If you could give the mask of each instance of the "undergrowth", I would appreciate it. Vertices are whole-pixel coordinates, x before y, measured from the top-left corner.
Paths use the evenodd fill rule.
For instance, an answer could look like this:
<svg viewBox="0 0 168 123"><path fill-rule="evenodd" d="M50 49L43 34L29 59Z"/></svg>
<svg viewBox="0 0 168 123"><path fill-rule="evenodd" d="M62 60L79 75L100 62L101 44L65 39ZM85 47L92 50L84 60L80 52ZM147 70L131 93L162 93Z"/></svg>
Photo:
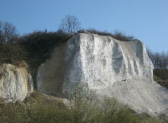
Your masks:
<svg viewBox="0 0 168 123"><path fill-rule="evenodd" d="M153 79L154 81L158 81L162 79L161 78L155 75L153 75Z"/></svg>
<svg viewBox="0 0 168 123"><path fill-rule="evenodd" d="M115 100L116 99L105 98L102 100L100 100L94 96L82 96L82 97L78 95L71 101L65 105L60 99L53 97L46 96L38 92L34 92L29 97L25 99L24 103L14 103L16 104L8 103L9 104L0 103L0 122L5 123L162 123L162 121L155 117L152 117L146 114L138 114L124 105Z"/></svg>

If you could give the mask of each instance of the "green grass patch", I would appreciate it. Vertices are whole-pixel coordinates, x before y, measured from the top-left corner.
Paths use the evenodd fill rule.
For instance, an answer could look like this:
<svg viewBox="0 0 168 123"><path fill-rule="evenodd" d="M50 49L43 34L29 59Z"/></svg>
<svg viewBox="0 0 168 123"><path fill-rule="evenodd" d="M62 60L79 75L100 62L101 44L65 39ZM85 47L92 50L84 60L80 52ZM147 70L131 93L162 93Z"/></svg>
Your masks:
<svg viewBox="0 0 168 123"><path fill-rule="evenodd" d="M153 75L153 79L154 81L158 81L162 79L161 78L155 75Z"/></svg>

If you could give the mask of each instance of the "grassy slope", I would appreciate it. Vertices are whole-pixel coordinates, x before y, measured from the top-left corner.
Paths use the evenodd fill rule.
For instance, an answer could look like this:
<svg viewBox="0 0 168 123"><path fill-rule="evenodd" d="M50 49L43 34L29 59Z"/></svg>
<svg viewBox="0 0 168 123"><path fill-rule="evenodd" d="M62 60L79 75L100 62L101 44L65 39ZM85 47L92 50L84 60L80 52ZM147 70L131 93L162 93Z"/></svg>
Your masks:
<svg viewBox="0 0 168 123"><path fill-rule="evenodd" d="M91 98L86 97L82 98L78 95L69 105L68 107L64 105L63 100L58 98L43 95L38 92L34 92L26 99L24 103L18 104L20 103L14 104L6 104L0 103L0 122L5 123L38 123L101 123L154 123L162 123L162 121L155 117L152 117L146 114L138 114L133 111L126 106L123 105L117 102L117 101L113 99L105 98L100 104L100 101L94 101L98 99L91 97Z"/></svg>

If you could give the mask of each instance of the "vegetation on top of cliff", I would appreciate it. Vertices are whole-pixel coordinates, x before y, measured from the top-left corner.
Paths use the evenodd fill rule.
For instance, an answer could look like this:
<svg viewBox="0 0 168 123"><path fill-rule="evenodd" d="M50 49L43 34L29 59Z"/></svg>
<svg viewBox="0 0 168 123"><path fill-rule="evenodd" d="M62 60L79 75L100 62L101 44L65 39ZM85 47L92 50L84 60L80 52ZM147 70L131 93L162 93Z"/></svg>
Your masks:
<svg viewBox="0 0 168 123"><path fill-rule="evenodd" d="M0 22L0 63L8 63L12 64L19 65L23 63L23 61L26 61L29 66L34 70L38 69L38 66L51 56L51 52L53 51L55 47L60 45L62 44L70 38L76 33L83 33L92 33L100 35L110 36L116 39L123 41L130 41L137 40L132 36L128 36L123 33L119 31L113 32L115 33L111 33L104 31L99 31L95 29L82 30L78 30L80 29L80 23L76 17L75 16L67 15L66 17L62 19L61 23L58 30L55 32L47 32L47 30L43 31L37 31L21 36L17 35L17 31L15 26L9 23L5 22ZM168 70L168 62L167 64L168 58L168 53L154 53L150 51L148 53L155 67L154 71L154 75L155 75L164 80L168 80L168 74L167 76Z"/></svg>
<svg viewBox="0 0 168 123"><path fill-rule="evenodd" d="M80 28L80 23L78 19L74 16L71 15L67 15L61 20L61 24L59 26L59 30L61 30L65 33L69 34L73 34L77 32Z"/></svg>
<svg viewBox="0 0 168 123"><path fill-rule="evenodd" d="M114 33L110 33L105 31L99 31L95 29L86 29L88 30L81 29L79 20L74 16L70 15L66 15L61 21L61 24L59 26L59 30L61 30L65 33L70 34L68 35L72 35L78 32L79 33L86 33L86 32L97 34L99 35L110 36L118 40L123 41L131 41L135 40L134 36L128 36L122 32L120 31L115 31Z"/></svg>
<svg viewBox="0 0 168 123"><path fill-rule="evenodd" d="M80 23L76 17L75 16L67 15L66 17L62 19L59 30L55 32L47 32L47 30L43 31L36 31L32 33L22 36L17 35L15 26L9 23L0 23L0 62L3 63L19 64L24 60L27 61L28 65L33 67L33 68L38 66L50 57L51 53L56 46L58 46L69 39L71 37L78 31L79 32L88 32L97 34L102 35L106 35L110 36L119 40L123 40L125 41L132 40L135 38L132 36L126 36L124 33L120 32L115 32L114 34L106 32L98 31L94 29L84 30L77 31L80 29Z"/></svg>
<svg viewBox="0 0 168 123"><path fill-rule="evenodd" d="M71 36L69 34L62 32L64 31L59 30L56 32L38 31L32 33L21 37L18 42L20 46L24 47L27 53L26 59L24 59L28 64L30 67L30 71L32 76L34 80L34 83L36 89L36 84L35 79L37 71L40 65L45 62L45 60L49 59L51 55L53 50L57 47L61 45L68 40Z"/></svg>
<svg viewBox="0 0 168 123"><path fill-rule="evenodd" d="M99 31L95 29L89 29L87 30L80 30L77 32L82 33L92 33L104 36L109 36L114 38L120 41L132 41L136 40L134 36L131 36L127 35L120 31L116 31L113 33L108 32L104 31Z"/></svg>
<svg viewBox="0 0 168 123"><path fill-rule="evenodd" d="M9 43L14 42L16 42L18 35L16 29L16 28L13 24L6 22L1 22L0 20L0 44L6 43L7 42L11 42Z"/></svg>
<svg viewBox="0 0 168 123"><path fill-rule="evenodd" d="M38 31L32 33L21 37L19 40L19 44L24 47L24 48L27 52L28 53L27 60L29 64L35 66L33 65L38 66L42 63L47 59L50 58L51 53L54 49L55 47L60 45L69 39L70 37L69 35L65 33L60 30L59 30L56 32Z"/></svg>

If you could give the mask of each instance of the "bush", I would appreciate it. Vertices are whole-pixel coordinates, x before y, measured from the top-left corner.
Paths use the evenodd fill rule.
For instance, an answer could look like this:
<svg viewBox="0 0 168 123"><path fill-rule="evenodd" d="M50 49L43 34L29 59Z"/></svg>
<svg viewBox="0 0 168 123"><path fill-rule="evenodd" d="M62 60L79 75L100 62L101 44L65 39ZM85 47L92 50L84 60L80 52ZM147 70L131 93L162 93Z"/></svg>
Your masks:
<svg viewBox="0 0 168 123"><path fill-rule="evenodd" d="M154 72L153 70L154 75L155 75L162 79L163 80L168 80L168 69L154 69Z"/></svg>
<svg viewBox="0 0 168 123"><path fill-rule="evenodd" d="M85 95L83 95L81 99L80 94L74 98L71 102L69 106L65 105L61 99L50 96L44 95L38 92L34 92L29 97L25 99L24 103L18 103L14 104L10 103L6 104L4 103L0 103L0 120L1 122L18 123L47 123L57 123L55 122L62 123L112 123L110 122L117 123L161 123L162 121L155 117L152 117L146 114L138 114L136 113L128 107L118 102L117 100L109 98L99 99L94 96L95 95L90 94L89 96Z"/></svg>
<svg viewBox="0 0 168 123"><path fill-rule="evenodd" d="M115 31L113 35L113 33L111 33L104 31L100 31L93 29L90 29L86 30L81 30L77 32L82 33L87 33L85 32L89 33L87 32L92 33L105 36L109 36L121 41L130 41L137 40L132 36L128 36L123 33L119 31Z"/></svg>
<svg viewBox="0 0 168 123"><path fill-rule="evenodd" d="M70 111L72 115L72 122L75 123L159 123L163 122L156 117L154 117L150 116L144 113L140 114L138 114L127 106L120 103L115 99L107 97L96 97L96 95L92 93L87 94L82 92L84 91L80 89L77 89L77 91L75 91L73 100L71 101L72 107L71 105Z"/></svg>
<svg viewBox="0 0 168 123"><path fill-rule="evenodd" d="M23 36L19 41L21 45L25 48L29 55L29 61L30 65L32 64L36 64L37 66L42 63L47 59L50 57L51 53L54 49L57 45L58 46L66 41L70 38L69 35L68 35L64 33L59 32L61 31L55 32L45 32L37 31L39 32L34 32L30 34Z"/></svg>
<svg viewBox="0 0 168 123"><path fill-rule="evenodd" d="M0 62L3 63L9 63L17 65L21 65L19 64L22 63L23 60L26 59L27 55L27 53L23 46L18 44L10 43L6 43L4 44L0 44Z"/></svg>
<svg viewBox="0 0 168 123"><path fill-rule="evenodd" d="M114 35L113 33L113 38L117 39L121 41L132 41L136 39L132 36L128 36L123 33L119 31L115 31Z"/></svg>
<svg viewBox="0 0 168 123"><path fill-rule="evenodd" d="M155 75L153 75L153 79L154 81L158 81L162 79L161 78Z"/></svg>
<svg viewBox="0 0 168 123"><path fill-rule="evenodd" d="M159 80L158 82L160 85L165 87L168 88L168 80Z"/></svg>
<svg viewBox="0 0 168 123"><path fill-rule="evenodd" d="M18 42L19 42L20 45L24 47L28 54L25 60L28 64L30 68L30 71L34 81L35 88L37 87L36 82L36 77L37 71L40 65L45 62L46 59L49 59L52 53L52 52L55 48L56 47L61 45L65 43L70 37L69 35L62 32L63 31L58 30L57 32L37 31L27 35L21 37Z"/></svg>
<svg viewBox="0 0 168 123"><path fill-rule="evenodd" d="M71 119L70 114L69 116L69 111L65 106L63 103L58 100L54 99L50 99L43 95L37 92L34 92L27 98L23 104L11 104L13 103L5 104L1 104L0 107L0 121L4 123L8 122L11 123L50 123L54 123L59 122L68 123Z"/></svg>

